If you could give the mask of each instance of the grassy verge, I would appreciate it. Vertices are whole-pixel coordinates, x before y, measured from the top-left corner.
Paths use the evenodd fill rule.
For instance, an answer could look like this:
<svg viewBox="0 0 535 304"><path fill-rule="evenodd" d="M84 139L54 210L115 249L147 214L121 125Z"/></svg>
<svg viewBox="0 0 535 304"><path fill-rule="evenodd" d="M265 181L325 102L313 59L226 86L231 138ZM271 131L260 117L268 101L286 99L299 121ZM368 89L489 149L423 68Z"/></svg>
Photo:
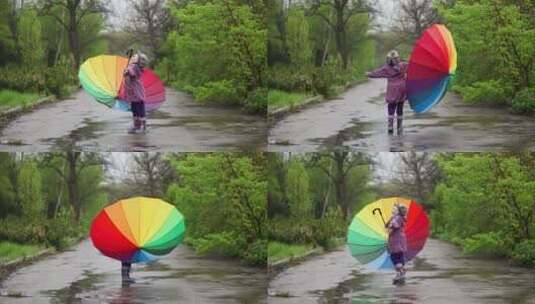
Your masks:
<svg viewBox="0 0 535 304"><path fill-rule="evenodd" d="M0 264L6 263L16 259L25 257L33 255L46 248L41 246L35 245L23 245L5 241L0 241Z"/></svg>
<svg viewBox="0 0 535 304"><path fill-rule="evenodd" d="M288 92L280 90L270 90L268 93L268 111L273 111L283 107L289 106L292 107L296 106L302 103L311 96L310 94L294 92Z"/></svg>
<svg viewBox="0 0 535 304"><path fill-rule="evenodd" d="M2 89L0 92L0 111L7 110L14 107L21 106L25 107L30 105L36 102L40 97L38 94L32 93L22 93L10 90L6 90Z"/></svg>
<svg viewBox="0 0 535 304"><path fill-rule="evenodd" d="M269 263L273 263L284 259L293 257L300 256L314 248L314 246L310 244L300 245L280 243L281 242L268 242L268 255Z"/></svg>

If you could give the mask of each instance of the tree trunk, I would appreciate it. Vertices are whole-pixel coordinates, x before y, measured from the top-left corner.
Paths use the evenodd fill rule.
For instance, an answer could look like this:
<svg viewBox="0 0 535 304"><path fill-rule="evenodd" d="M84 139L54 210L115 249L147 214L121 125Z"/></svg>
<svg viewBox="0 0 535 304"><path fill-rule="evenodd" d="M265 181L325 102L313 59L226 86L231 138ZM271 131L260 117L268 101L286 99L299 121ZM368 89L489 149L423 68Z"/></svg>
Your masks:
<svg viewBox="0 0 535 304"><path fill-rule="evenodd" d="M74 68L76 72L79 69L80 65L80 60L81 60L79 40L78 31L76 11L76 7L74 7L69 9L69 19L68 30L69 44L70 50L74 60Z"/></svg>
<svg viewBox="0 0 535 304"><path fill-rule="evenodd" d="M67 160L69 168L69 174L67 178L67 182L69 193L69 204L73 207L75 214L75 218L77 222L79 221L81 212L81 205L79 199L78 187L77 164L77 160L80 155L80 152L67 152Z"/></svg>

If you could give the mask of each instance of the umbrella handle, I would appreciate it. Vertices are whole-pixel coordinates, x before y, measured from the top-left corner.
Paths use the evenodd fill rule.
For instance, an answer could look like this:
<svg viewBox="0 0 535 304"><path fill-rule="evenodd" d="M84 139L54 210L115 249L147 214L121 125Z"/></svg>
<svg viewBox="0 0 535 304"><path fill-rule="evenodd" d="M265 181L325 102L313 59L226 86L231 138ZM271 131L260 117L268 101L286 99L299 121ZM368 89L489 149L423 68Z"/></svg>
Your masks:
<svg viewBox="0 0 535 304"><path fill-rule="evenodd" d="M383 216L382 212L380 208L375 208L374 210L373 208L372 214L375 215L377 210L377 213L378 211L384 224L386 227L386 223Z"/></svg>
<svg viewBox="0 0 535 304"><path fill-rule="evenodd" d="M128 62L129 64L132 57L134 52L133 48L129 48L131 49L127 50L126 54L128 57Z"/></svg>

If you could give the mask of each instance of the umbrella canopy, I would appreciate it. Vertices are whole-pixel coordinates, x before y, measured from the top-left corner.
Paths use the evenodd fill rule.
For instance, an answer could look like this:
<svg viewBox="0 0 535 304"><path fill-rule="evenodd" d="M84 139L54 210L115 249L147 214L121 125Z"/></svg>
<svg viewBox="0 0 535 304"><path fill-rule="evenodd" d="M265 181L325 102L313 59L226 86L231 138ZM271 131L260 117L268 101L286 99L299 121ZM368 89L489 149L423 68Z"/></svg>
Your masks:
<svg viewBox="0 0 535 304"><path fill-rule="evenodd" d="M457 64L457 55L452 36L448 29L444 25L436 24L426 30L415 45L410 58L407 75L407 94L410 105L413 110L418 113L426 112L435 105L442 99L446 92L448 85L456 70Z"/></svg>
<svg viewBox="0 0 535 304"><path fill-rule="evenodd" d="M348 230L347 243L353 257L370 269L389 269L393 267L387 248L388 244L388 234L384 223L391 215L395 204L398 203L406 206L408 211L406 216L407 220L405 227L405 233L407 237L407 251L405 254L405 260L408 261L414 258L423 247L429 234L429 220L423 208L416 202L408 199L397 197L381 199L365 206L353 219Z"/></svg>
<svg viewBox="0 0 535 304"><path fill-rule="evenodd" d="M99 102L111 108L115 108L127 111L130 111L130 105L127 101L120 100L120 92L123 85L123 72L128 64L128 59L120 56L106 55L102 55L88 59L81 66L78 76L83 88ZM153 110L159 107L165 100L165 88L159 77L150 69L144 68L140 78L145 91L145 106L147 110Z"/></svg>
<svg viewBox="0 0 535 304"><path fill-rule="evenodd" d="M134 263L150 261L170 252L182 241L185 231L184 217L175 207L159 199L139 197L121 200L103 209L94 219L90 231L90 236L94 245L102 254L121 261Z"/></svg>

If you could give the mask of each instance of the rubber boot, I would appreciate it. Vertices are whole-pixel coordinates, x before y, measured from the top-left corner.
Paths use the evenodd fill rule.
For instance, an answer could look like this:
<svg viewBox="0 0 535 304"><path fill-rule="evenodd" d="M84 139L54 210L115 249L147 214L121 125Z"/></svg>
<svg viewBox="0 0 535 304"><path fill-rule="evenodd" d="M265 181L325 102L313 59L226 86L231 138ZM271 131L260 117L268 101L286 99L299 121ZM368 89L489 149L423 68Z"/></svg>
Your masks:
<svg viewBox="0 0 535 304"><path fill-rule="evenodd" d="M121 269L122 280L123 284L126 283L135 283L135 279L134 281L130 276L130 274L131 266L125 266L123 265Z"/></svg>
<svg viewBox="0 0 535 304"><path fill-rule="evenodd" d="M142 124L140 119L136 117L133 120L133 125L128 131L128 133L133 134L134 134L138 133L141 129L141 124Z"/></svg>
<svg viewBox="0 0 535 304"><path fill-rule="evenodd" d="M393 134L393 130L394 126L393 127L394 122L394 118L391 116L389 116L388 119L388 134Z"/></svg>
<svg viewBox="0 0 535 304"><path fill-rule="evenodd" d="M141 129L143 133L146 133L147 129L146 124L146 120L147 119L143 118L141 120Z"/></svg>
<svg viewBox="0 0 535 304"><path fill-rule="evenodd" d="M403 119L402 117L398 117L397 120L397 131L398 135L401 135L403 132Z"/></svg>

